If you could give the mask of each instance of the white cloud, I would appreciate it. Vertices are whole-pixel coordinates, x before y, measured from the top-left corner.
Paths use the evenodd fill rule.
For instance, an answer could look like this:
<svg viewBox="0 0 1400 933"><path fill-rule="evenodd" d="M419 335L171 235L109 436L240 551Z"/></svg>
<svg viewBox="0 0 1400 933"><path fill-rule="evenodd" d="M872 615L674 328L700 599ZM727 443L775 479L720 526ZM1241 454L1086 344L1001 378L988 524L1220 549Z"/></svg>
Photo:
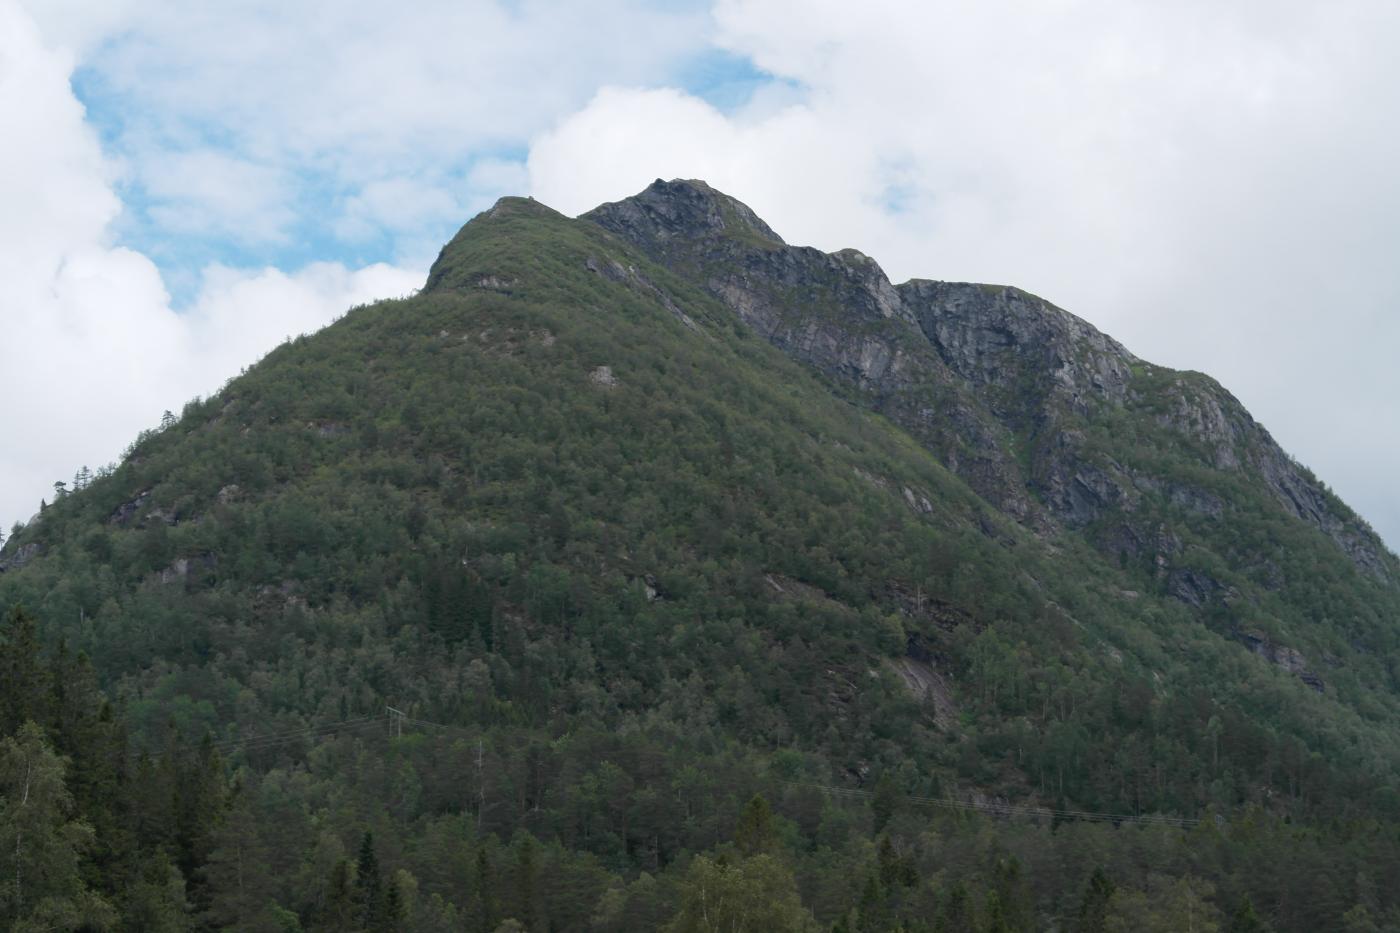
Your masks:
<svg viewBox="0 0 1400 933"><path fill-rule="evenodd" d="M406 293L421 283L422 273L377 265L353 272L335 264L315 264L290 276L275 270L248 272L213 267L204 273L200 293L187 315L174 312L158 269L144 255L111 244L108 229L121 207L110 186L112 172L69 87L70 57L46 47L34 25L14 3L0 0L0 124L8 139L0 155L0 278L6 285L0 296L0 396L6 400L2 423L6 444L0 460L0 518L7 523L29 517L54 480L67 477L81 464L96 465L115 458L140 429L154 425L164 408L178 409L190 396L210 392L285 336L316 329L351 305L375 298Z"/></svg>
<svg viewBox="0 0 1400 933"><path fill-rule="evenodd" d="M353 241L367 239L388 230L396 234L411 234L426 227L430 228L445 221L462 218L462 208L454 192L445 185L428 183L409 178L388 178L366 184L347 200L336 223L336 230L342 238Z"/></svg>
<svg viewBox="0 0 1400 933"><path fill-rule="evenodd" d="M189 323L188 341L197 356L247 365L258 358L280 339L314 331L352 306L378 298L403 296L419 288L426 273L379 264L352 271L337 263L315 263L291 275L270 268L254 274L217 266L206 269L202 291L190 312L180 316Z"/></svg>
<svg viewBox="0 0 1400 933"><path fill-rule="evenodd" d="M1391 477L1400 474L1400 436L1394 432L1400 378L1391 358L1400 341L1400 272L1392 258L1400 227L1400 128L1390 116L1400 110L1400 9L1382 0L1163 4L1114 0L910 4L893 0L720 0L715 9L722 43L803 89L728 116L679 91L612 86L536 141L528 158L533 195L572 212L633 193L655 177L699 176L747 201L787 239L831 249L854 245L879 258L896 280L914 276L1018 283L1088 318L1151 360L1210 372L1235 391L1280 440L1398 543L1400 517Z"/></svg>
<svg viewBox="0 0 1400 933"><path fill-rule="evenodd" d="M52 479L114 454L161 410L210 389L290 331L314 327L351 303L418 284L411 272L318 265L293 274L213 268L196 274L190 314L174 313L165 286L189 270L158 271L145 256L113 245L118 167L149 219L173 233L248 245L293 244L306 256L308 228L360 245L388 240L399 265L420 269L440 244L441 229L506 193L528 192L572 212L637 191L655 177L700 176L746 200L790 239L831 249L852 245L878 257L892 274L1016 282L1081 313L1151 359L1217 374L1299 456L1399 542L1400 507L1388 484L1400 468L1400 436L1392 432L1400 382L1388 355L1400 342L1400 276L1390 256L1400 235L1400 106L1400 8L1381 0L1150 3L1145 0L988 0L984 3L817 0L720 0L712 11L627 0L582 4L533 0L425 0L388 10L372 0L181 2L174 0L0 0L0 258L1 390L8 447L0 463L0 519L20 518ZM664 86L682 61L717 42L780 77L734 114ZM72 49L112 131L104 154L68 84L75 62ZM528 177L516 154L530 138Z"/></svg>
<svg viewBox="0 0 1400 933"><path fill-rule="evenodd" d="M712 30L709 14L697 3L658 5L632 0L602 0L592 3L491 0L418 0L388 8L377 0L228 0L216 4L170 0L24 0L49 40L78 48L100 98L123 111L115 149L133 161L137 184L155 184L161 225L188 217L247 238L284 229L286 217L262 221L239 200L222 196L224 175L233 170L259 173L252 186L288 210L294 199L279 176L314 176L319 189L357 199L337 229L353 240L368 237L376 226L394 233L405 220L399 204L375 196L375 187L407 180L424 190L444 185L444 175L467 164L482 152L510 150L564 113L581 106L603 81L642 82L662 80L688 55L705 48ZM217 148L229 162L212 175L163 181L166 164ZM312 202L299 209L319 212L324 205Z"/></svg>
<svg viewBox="0 0 1400 933"><path fill-rule="evenodd" d="M138 162L141 181L151 203L147 209L152 220L166 233L211 235L242 243L285 243L296 217L289 204L289 186L283 172L273 167L255 163L214 150L204 149L180 152L158 152Z"/></svg>

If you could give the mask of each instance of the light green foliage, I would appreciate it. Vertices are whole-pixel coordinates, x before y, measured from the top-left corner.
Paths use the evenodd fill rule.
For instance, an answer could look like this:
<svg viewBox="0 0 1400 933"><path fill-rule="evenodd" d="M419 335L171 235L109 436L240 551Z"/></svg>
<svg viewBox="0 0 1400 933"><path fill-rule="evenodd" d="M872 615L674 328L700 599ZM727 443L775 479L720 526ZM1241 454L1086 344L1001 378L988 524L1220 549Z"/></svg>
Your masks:
<svg viewBox="0 0 1400 933"><path fill-rule="evenodd" d="M1117 889L1109 903L1104 928L1107 933L1217 933L1220 929L1218 912L1210 899L1215 890L1210 883L1190 876L1174 879L1151 876L1148 890Z"/></svg>
<svg viewBox="0 0 1400 933"><path fill-rule="evenodd" d="M0 740L0 914L13 930L76 929L85 925L100 929L112 924L114 917L110 906L87 888L79 870L81 854L92 845L92 832L89 826L71 819L72 799L64 783L64 761L53 752L39 727L31 722L21 727L15 736Z"/></svg>
<svg viewBox="0 0 1400 933"><path fill-rule="evenodd" d="M679 913L665 928L668 933L761 933L795 933L817 929L814 920L801 904L792 875L772 856L761 855L732 862L712 860L702 855L695 859L681 884L681 907Z"/></svg>

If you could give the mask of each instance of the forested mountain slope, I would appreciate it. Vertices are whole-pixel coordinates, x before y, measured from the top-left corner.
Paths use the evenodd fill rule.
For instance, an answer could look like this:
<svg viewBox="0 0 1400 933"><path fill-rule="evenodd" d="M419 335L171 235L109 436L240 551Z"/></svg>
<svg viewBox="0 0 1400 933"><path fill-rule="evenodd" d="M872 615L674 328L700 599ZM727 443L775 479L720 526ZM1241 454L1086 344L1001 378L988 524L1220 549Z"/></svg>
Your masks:
<svg viewBox="0 0 1400 933"><path fill-rule="evenodd" d="M509 918L537 930L738 929L1168 929L1259 915L1281 930L1400 920L1388 877L1400 876L1400 570L1376 537L1209 378L1152 367L1074 317L1015 289L918 281L895 287L866 256L790 248L745 206L696 182L671 182L573 220L530 200L506 198L462 228L415 297L355 309L319 334L286 343L219 393L138 440L121 463L52 503L0 551L0 606L18 606L5 630L0 879L34 863L22 840L45 837L44 859L74 867L4 887L0 911L129 929L494 929ZM1200 826L968 814L923 799L1202 820ZM15 809L16 775L34 761L51 777L47 811Z"/></svg>

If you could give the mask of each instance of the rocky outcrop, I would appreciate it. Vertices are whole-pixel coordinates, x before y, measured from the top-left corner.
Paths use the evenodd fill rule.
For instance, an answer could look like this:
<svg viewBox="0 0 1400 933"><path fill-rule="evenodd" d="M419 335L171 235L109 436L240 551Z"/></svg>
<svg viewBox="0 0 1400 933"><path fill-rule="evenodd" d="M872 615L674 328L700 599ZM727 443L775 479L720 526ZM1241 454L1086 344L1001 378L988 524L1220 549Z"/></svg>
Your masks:
<svg viewBox="0 0 1400 933"><path fill-rule="evenodd" d="M743 203L697 180L677 180L669 182L659 179L637 196L600 206L586 215L623 234L628 241L642 246L652 253L664 253L671 242L677 239L691 240L716 235L745 238L780 247L784 245L783 239Z"/></svg>
<svg viewBox="0 0 1400 933"><path fill-rule="evenodd" d="M951 730L956 722L957 710L950 686L945 678L929 662L907 656L898 658L884 658L883 662L899 679L912 696L927 706L936 724L944 730Z"/></svg>
<svg viewBox="0 0 1400 933"><path fill-rule="evenodd" d="M145 507L149 502L152 490L146 489L138 493L131 499L118 506L108 518L109 524L120 525L128 525L139 511Z"/></svg>
<svg viewBox="0 0 1400 933"><path fill-rule="evenodd" d="M700 332L700 326L674 300L669 294L638 272L634 266L623 264L613 259L590 256L585 261L585 268L612 281L626 285L656 301L690 330Z"/></svg>
<svg viewBox="0 0 1400 933"><path fill-rule="evenodd" d="M1121 402L1127 397L1135 356L1083 320L1017 288L964 283L912 280L897 289L917 320L924 335L946 363L963 378L982 389L1000 414L1033 416L1043 405L1043 396L1053 394L1076 412L1088 413L1103 400Z"/></svg>
<svg viewBox="0 0 1400 933"><path fill-rule="evenodd" d="M876 261L853 249L828 254L812 248L789 247L745 206L699 182L657 182L637 197L599 207L585 216L663 263L699 280L749 327L789 355L860 394L868 405L908 430L981 495L1004 512L1033 527L1049 529L1014 459L1014 438L943 363L920 331L918 322ZM597 263L599 274L609 274L605 265Z"/></svg>
<svg viewBox="0 0 1400 933"><path fill-rule="evenodd" d="M1178 373L1148 364L1090 324L1042 299L1013 287L916 279L893 286L875 261L854 249L829 253L789 245L745 205L699 181L657 181L639 195L592 210L584 217L706 288L755 331L788 354L856 393L869 407L899 424L989 502L1030 529L1049 535L1089 528L1138 528L1142 511L1208 522L1227 520L1231 506L1227 491L1240 475L1267 488L1286 513L1327 534L1361 571L1389 585L1400 585L1400 566L1370 529L1288 456L1227 391L1199 373ZM1172 577L1168 590L1188 605L1202 606L1213 597L1208 581L1183 571ZM1137 532L1093 535L1099 546L1121 553L1138 549ZM1164 473L1161 463L1184 459L1202 468ZM594 271L620 279L629 273L599 265ZM1261 567L1264 556L1230 555Z"/></svg>
<svg viewBox="0 0 1400 933"><path fill-rule="evenodd" d="M1274 664L1283 670L1297 677L1310 688L1319 693L1325 692L1325 682L1309 668L1307 660L1302 653L1293 648L1275 643L1264 634L1255 630L1239 634L1240 641L1254 654Z"/></svg>
<svg viewBox="0 0 1400 933"><path fill-rule="evenodd" d="M43 553L43 545L37 542L31 542L18 546L10 556L0 559L0 573L17 570L27 565Z"/></svg>
<svg viewBox="0 0 1400 933"><path fill-rule="evenodd" d="M1196 609L1203 609L1225 588L1207 573L1188 567L1179 567L1166 572L1166 592L1174 598Z"/></svg>
<svg viewBox="0 0 1400 933"><path fill-rule="evenodd" d="M120 526L146 527L153 522L160 522L169 526L176 526L182 518L180 510L174 507L149 507L151 503L152 490L146 489L138 493L131 499L118 506L107 519L109 524Z"/></svg>
<svg viewBox="0 0 1400 933"><path fill-rule="evenodd" d="M217 556L211 553L204 553L195 556L178 558L169 565L154 574L154 582L164 586L179 583L184 583L192 573L197 574L203 571L210 570L217 566Z"/></svg>
<svg viewBox="0 0 1400 933"><path fill-rule="evenodd" d="M611 367L606 365L602 365L593 369L589 374L589 380L595 385L606 388L613 388L617 386L619 382Z"/></svg>

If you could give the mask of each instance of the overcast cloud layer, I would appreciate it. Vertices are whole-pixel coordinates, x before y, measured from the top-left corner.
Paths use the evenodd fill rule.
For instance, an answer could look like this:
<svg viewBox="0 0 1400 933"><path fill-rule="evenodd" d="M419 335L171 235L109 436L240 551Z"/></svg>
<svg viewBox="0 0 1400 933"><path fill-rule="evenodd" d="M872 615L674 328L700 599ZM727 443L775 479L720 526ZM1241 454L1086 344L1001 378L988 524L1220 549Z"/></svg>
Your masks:
<svg viewBox="0 0 1400 933"><path fill-rule="evenodd" d="M723 0L713 6L425 1L389 10L370 0L285 5L249 0L214 5L132 0L0 0L0 220L0 307L4 450L0 455L0 520L26 518L53 480L115 457L136 432L196 393L208 393L287 335L317 328L352 303L416 288L444 233L499 194L527 192L570 214L634 193L656 177L700 177L748 202L790 241L871 253L896 280L913 276L1015 283L1080 314L1155 362L1210 372L1231 388L1286 446L1374 522L1391 543L1400 541L1400 504L1390 478L1400 473L1400 374L1390 360L1400 342L1400 183L1392 166L1400 164L1400 17L1385 0L1157 4L1119 0L951 3ZM742 106L716 109L710 60L768 73ZM75 75L92 112L85 113L70 84Z"/></svg>

